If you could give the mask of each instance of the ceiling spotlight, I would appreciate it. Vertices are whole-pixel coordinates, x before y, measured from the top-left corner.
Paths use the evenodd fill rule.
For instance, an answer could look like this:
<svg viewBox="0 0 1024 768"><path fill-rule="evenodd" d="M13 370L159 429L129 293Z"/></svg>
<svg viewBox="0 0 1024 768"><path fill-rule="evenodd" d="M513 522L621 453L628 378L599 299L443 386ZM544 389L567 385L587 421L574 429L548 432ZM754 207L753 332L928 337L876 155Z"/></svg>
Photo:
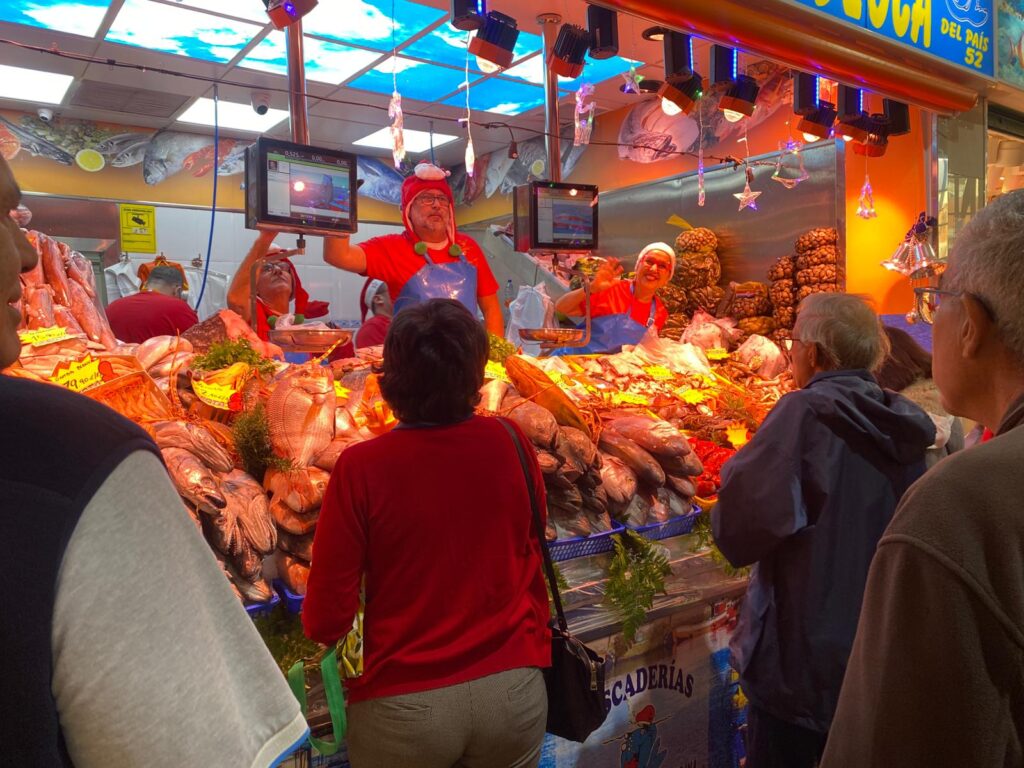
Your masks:
<svg viewBox="0 0 1024 768"><path fill-rule="evenodd" d="M855 154L870 157L880 157L885 154L887 148L889 132L889 120L884 114L872 114L867 120L868 135L864 143L856 143L852 145Z"/></svg>
<svg viewBox="0 0 1024 768"><path fill-rule="evenodd" d="M304 17L317 6L319 0L263 0L268 16L276 29L282 30Z"/></svg>
<svg viewBox="0 0 1024 768"><path fill-rule="evenodd" d="M667 114L690 113L703 94L703 80L699 74L694 73L688 78L667 79L659 88L657 93L662 99L662 109ZM672 111L674 106L679 112ZM669 106L665 108L668 101Z"/></svg>
<svg viewBox="0 0 1024 768"><path fill-rule="evenodd" d="M819 78L815 75L795 71L793 75L793 110L795 114L803 116L811 114L817 110L819 98Z"/></svg>
<svg viewBox="0 0 1024 768"><path fill-rule="evenodd" d="M738 75L720 100L719 107L725 119L730 122L738 122L744 117L750 117L754 112L756 99L759 92L759 87L753 77L745 75Z"/></svg>
<svg viewBox="0 0 1024 768"><path fill-rule="evenodd" d="M501 68L507 68L512 63L514 47L518 39L519 33L515 19L496 11L490 11L485 18L484 24L470 41L468 49L470 53L478 57L478 61L485 60Z"/></svg>
<svg viewBox="0 0 1024 768"><path fill-rule="evenodd" d="M588 5L587 12L587 26L590 37L590 56L594 59L604 59L614 57L619 51L617 16L616 12L599 6Z"/></svg>
<svg viewBox="0 0 1024 768"><path fill-rule="evenodd" d="M832 127L836 117L836 110L834 105L826 101L819 101L817 109L801 118L797 125L797 130L802 132L804 139L809 142L813 142L826 139L831 135Z"/></svg>
<svg viewBox="0 0 1024 768"><path fill-rule="evenodd" d="M864 96L862 89L843 85L838 87L837 110L837 120L835 128L835 132L847 141L863 142L868 138L869 118L863 108Z"/></svg>
<svg viewBox="0 0 1024 768"><path fill-rule="evenodd" d="M907 104L889 99L883 99L883 112L888 121L888 135L891 136L903 135L909 133L911 129L910 125L909 108Z"/></svg>
<svg viewBox="0 0 1024 768"><path fill-rule="evenodd" d="M729 47L716 44L711 46L710 59L710 81L712 87L726 83L732 83L736 80L738 73L738 50Z"/></svg>
<svg viewBox="0 0 1024 768"><path fill-rule="evenodd" d="M581 27L570 24L564 24L560 29L548 59L548 65L552 71L563 77L574 79L582 73L591 38L589 33Z"/></svg>
<svg viewBox="0 0 1024 768"><path fill-rule="evenodd" d="M485 0L451 0L451 16L450 23L452 27L464 31L473 31L479 29L484 23L484 18L487 13Z"/></svg>
<svg viewBox="0 0 1024 768"><path fill-rule="evenodd" d="M642 38L649 41L661 42L670 30L659 26L655 26L645 29L642 33Z"/></svg>
<svg viewBox="0 0 1024 768"><path fill-rule="evenodd" d="M664 35L663 42L663 49L666 80L674 78L679 79L688 78L693 75L692 39L688 34L667 30Z"/></svg>

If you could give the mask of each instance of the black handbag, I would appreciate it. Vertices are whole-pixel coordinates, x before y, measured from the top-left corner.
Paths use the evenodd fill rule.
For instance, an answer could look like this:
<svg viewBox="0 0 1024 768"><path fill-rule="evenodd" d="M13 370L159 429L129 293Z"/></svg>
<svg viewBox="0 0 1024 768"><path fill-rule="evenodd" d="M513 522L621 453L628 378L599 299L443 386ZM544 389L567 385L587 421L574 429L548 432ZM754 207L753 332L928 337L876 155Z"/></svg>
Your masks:
<svg viewBox="0 0 1024 768"><path fill-rule="evenodd" d="M556 611L556 621L552 626L551 667L543 671L548 699L547 732L571 741L582 742L603 723L607 715L605 704L605 670L604 659L569 633L536 497L533 479L528 466L526 453L516 432L506 420L499 419L515 444L527 486L532 510L534 534L539 542L547 578Z"/></svg>

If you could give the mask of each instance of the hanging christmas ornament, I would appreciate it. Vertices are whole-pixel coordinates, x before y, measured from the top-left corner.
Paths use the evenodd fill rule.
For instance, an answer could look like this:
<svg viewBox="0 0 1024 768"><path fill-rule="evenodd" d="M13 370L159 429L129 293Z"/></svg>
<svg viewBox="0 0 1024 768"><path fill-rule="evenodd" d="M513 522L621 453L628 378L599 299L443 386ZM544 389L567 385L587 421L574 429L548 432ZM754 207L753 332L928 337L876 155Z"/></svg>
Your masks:
<svg viewBox="0 0 1024 768"><path fill-rule="evenodd" d="M465 121L467 133L467 143L465 153L465 166L467 175L472 177L474 173L475 159L475 155L472 137L472 116L470 102L469 74L470 60L469 43L472 39L472 33L467 33L467 42L465 66L465 77L463 86L466 94L466 116Z"/></svg>
<svg viewBox="0 0 1024 768"><path fill-rule="evenodd" d="M471 133L469 133L465 154L465 161L466 171L469 176L473 176L475 163L475 155Z"/></svg>
<svg viewBox="0 0 1024 768"><path fill-rule="evenodd" d="M866 172L863 186L861 188L856 215L866 220L869 220L877 217L873 196L873 191L869 177Z"/></svg>
<svg viewBox="0 0 1024 768"><path fill-rule="evenodd" d="M397 170L401 168L401 164L406 155L403 127L404 119L401 102L401 96L396 87L389 104L388 114L392 121L390 128L392 140L392 152L394 164Z"/></svg>
<svg viewBox="0 0 1024 768"><path fill-rule="evenodd" d="M699 127L698 150L698 168L697 173L698 195L698 207L704 207L706 200L704 170L704 158L703 154L704 148L703 104L703 100L698 106L698 119Z"/></svg>
<svg viewBox="0 0 1024 768"><path fill-rule="evenodd" d="M752 210L757 211L756 199L763 193L760 191L752 191L750 185L754 178L753 170L747 166L745 176L746 180L743 192L739 193L734 193L734 197L739 201L739 206L738 210L741 211L745 208L749 208Z"/></svg>
<svg viewBox="0 0 1024 768"><path fill-rule="evenodd" d="M937 225L937 220L922 212L892 256L881 264L884 268L900 273L914 280L931 277L941 272L945 264L938 259L931 244L931 228Z"/></svg>
<svg viewBox="0 0 1024 768"><path fill-rule="evenodd" d="M640 94L641 92L639 85L643 80L644 76L638 73L636 67L636 63L631 63L629 71L620 75L625 82L620 87L620 91L627 94Z"/></svg>
<svg viewBox="0 0 1024 768"><path fill-rule="evenodd" d="M774 171L771 178L787 189L793 189L801 183L810 177L806 169L802 152L803 142L791 137L785 141L779 143L779 153Z"/></svg>
<svg viewBox="0 0 1024 768"><path fill-rule="evenodd" d="M574 116L575 131L574 136L574 146L588 145L590 141L596 108L596 104L593 100L594 86L588 83L582 83L575 96L576 104Z"/></svg>

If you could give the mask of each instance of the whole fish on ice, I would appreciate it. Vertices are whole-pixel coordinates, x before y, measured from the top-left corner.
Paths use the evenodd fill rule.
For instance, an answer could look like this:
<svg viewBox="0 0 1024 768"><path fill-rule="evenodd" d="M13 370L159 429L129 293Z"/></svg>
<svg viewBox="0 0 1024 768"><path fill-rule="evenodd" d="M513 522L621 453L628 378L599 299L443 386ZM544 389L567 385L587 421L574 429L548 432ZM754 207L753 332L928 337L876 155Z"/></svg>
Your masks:
<svg viewBox="0 0 1024 768"><path fill-rule="evenodd" d="M152 434L159 448L177 448L189 451L198 458L208 467L218 472L229 473L233 470L233 461L227 452L204 427L193 423L176 421L165 421L152 424Z"/></svg>
<svg viewBox="0 0 1024 768"><path fill-rule="evenodd" d="M212 471L204 465L201 460L189 451L174 447L161 450L169 474L180 495L197 506L200 510L209 514L216 514L225 508L227 503L219 483Z"/></svg>
<svg viewBox="0 0 1024 768"><path fill-rule="evenodd" d="M277 456L294 460L300 468L308 467L316 456L325 449L334 437L336 398L332 372L327 368L306 366L279 378L266 404L267 417L269 423L271 444Z"/></svg>
<svg viewBox="0 0 1024 768"><path fill-rule="evenodd" d="M244 471L235 469L223 476L222 485L229 508L233 509L240 533L252 548L262 554L270 554L277 545L277 530L270 512L268 499L259 483Z"/></svg>

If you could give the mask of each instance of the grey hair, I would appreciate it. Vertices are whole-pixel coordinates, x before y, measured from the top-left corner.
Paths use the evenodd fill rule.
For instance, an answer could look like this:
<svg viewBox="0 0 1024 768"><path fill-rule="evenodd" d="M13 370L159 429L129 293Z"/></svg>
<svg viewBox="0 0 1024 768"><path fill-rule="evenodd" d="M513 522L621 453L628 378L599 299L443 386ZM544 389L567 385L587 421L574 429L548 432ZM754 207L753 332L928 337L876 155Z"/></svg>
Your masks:
<svg viewBox="0 0 1024 768"><path fill-rule="evenodd" d="M876 370L889 352L889 344L876 314L864 299L856 295L836 293L822 293L807 296L800 304L796 324L795 337L807 344L816 344L824 357L823 366L831 370Z"/></svg>
<svg viewBox="0 0 1024 768"><path fill-rule="evenodd" d="M949 257L950 275L944 287L976 295L993 314L1004 344L1019 361L1024 361L1024 189L1002 195L984 208L972 219L957 237Z"/></svg>

